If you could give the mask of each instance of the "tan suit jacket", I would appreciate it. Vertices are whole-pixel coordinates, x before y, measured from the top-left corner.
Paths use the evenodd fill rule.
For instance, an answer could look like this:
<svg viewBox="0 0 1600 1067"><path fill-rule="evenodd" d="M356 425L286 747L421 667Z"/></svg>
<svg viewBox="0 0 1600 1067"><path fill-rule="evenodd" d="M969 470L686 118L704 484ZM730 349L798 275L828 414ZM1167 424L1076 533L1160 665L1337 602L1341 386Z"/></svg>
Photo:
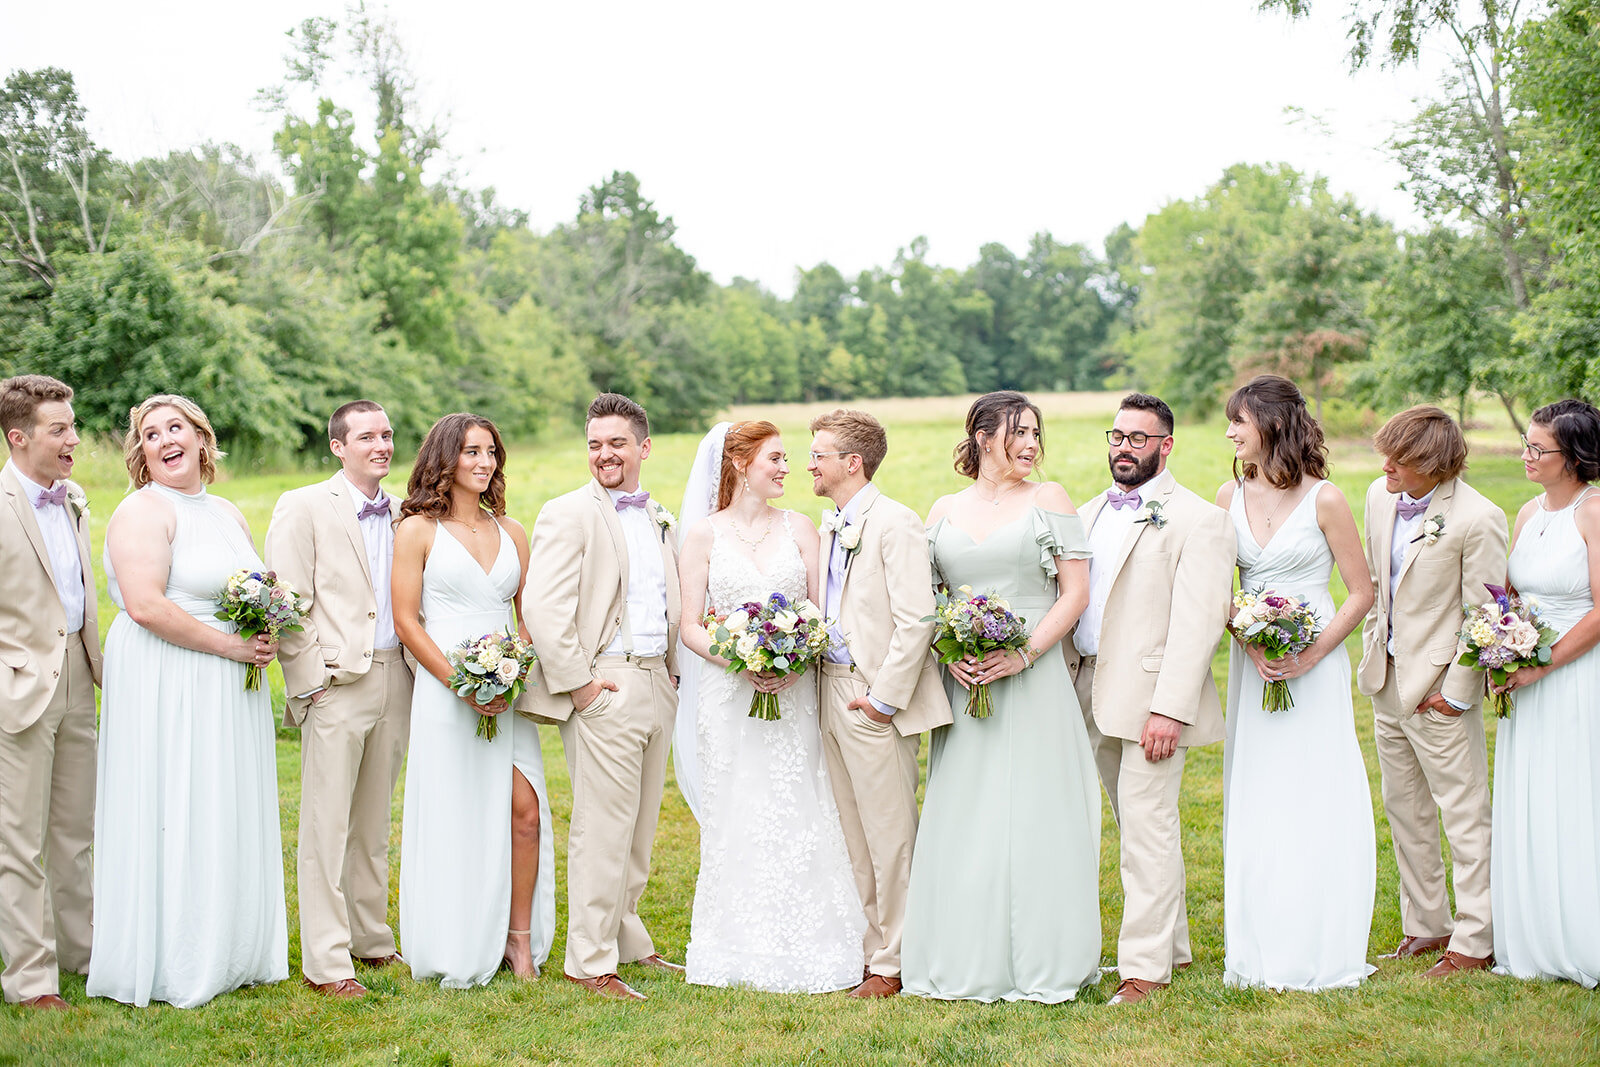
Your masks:
<svg viewBox="0 0 1600 1067"><path fill-rule="evenodd" d="M860 492L853 526L860 531L859 547L847 558L841 594L839 628L845 635L852 658L874 697L897 710L892 723L902 736L914 736L953 721L950 705L940 680L937 659L931 648L935 623L922 621L933 614L934 602L926 528L913 510L884 495L870 482ZM836 535L831 533L822 537L819 570L825 578Z"/></svg>
<svg viewBox="0 0 1600 1067"><path fill-rule="evenodd" d="M1408 711L1436 691L1463 705L1477 705L1484 693L1482 674L1457 662L1467 646L1460 636L1464 604L1481 604L1490 598L1483 583L1505 584L1508 539L1505 513L1459 477L1436 487L1426 514L1442 516L1445 528L1432 546L1418 540L1407 546L1397 585L1398 593L1391 606L1390 578L1397 495L1387 492L1382 476L1368 488L1365 516L1365 550L1376 597L1362 628L1363 655L1357 673L1358 690L1369 696L1382 690L1388 671L1387 641L1390 622L1393 626L1399 707Z"/></svg>
<svg viewBox="0 0 1600 1067"><path fill-rule="evenodd" d="M532 534L529 575L523 594L522 613L539 659L530 673L530 683L517 705L518 711L539 721L564 722L574 713L569 694L595 679L595 662L621 630L627 606L629 568L625 537L612 500L602 485L592 479L588 485L547 502L539 513ZM677 541L668 512L653 500L648 505L659 532L666 587L668 626L666 659L669 673L677 677L676 649L681 607L677 568Z"/></svg>
<svg viewBox="0 0 1600 1067"><path fill-rule="evenodd" d="M279 659L285 675L289 721L296 726L304 722L310 702L302 695L363 677L372 665L378 607L363 537L346 481L340 473L326 481L283 493L275 508L265 541L266 562L298 592L312 597L310 614L301 631L282 634ZM395 496L388 496L392 516L399 510Z"/></svg>
<svg viewBox="0 0 1600 1067"><path fill-rule="evenodd" d="M1165 523L1160 529L1152 522L1140 522L1131 529L1112 565L1110 592L1104 610L1092 694L1092 716L1102 735L1138 742L1150 713L1159 714L1186 724L1178 743L1183 748L1221 741L1225 724L1210 665L1228 620L1237 537L1228 514L1180 485L1166 470L1142 488L1143 510L1158 501ZM1103 491L1080 509L1085 528L1090 530L1107 500ZM1082 660L1070 636L1062 642L1071 675L1076 680Z"/></svg>
<svg viewBox="0 0 1600 1067"><path fill-rule="evenodd" d="M37 722L54 695L68 639L66 619L54 581L48 550L27 493L13 472L0 469L0 490L5 506L0 508L0 579L4 584L4 597L0 599L0 729L15 735ZM97 594L90 558L89 522L86 510L73 516L86 601L81 634L96 685L100 684L102 660L97 627ZM75 498L83 495L78 485L69 482L69 491Z"/></svg>

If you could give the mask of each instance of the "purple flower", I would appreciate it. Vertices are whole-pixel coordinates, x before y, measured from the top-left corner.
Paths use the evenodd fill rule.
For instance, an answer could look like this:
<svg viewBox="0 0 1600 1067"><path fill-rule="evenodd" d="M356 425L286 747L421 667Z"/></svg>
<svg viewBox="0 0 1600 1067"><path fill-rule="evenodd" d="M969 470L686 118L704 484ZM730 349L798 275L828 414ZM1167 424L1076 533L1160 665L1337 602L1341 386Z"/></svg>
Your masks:
<svg viewBox="0 0 1600 1067"><path fill-rule="evenodd" d="M789 607L789 600L780 592L774 592L770 598L771 605L781 610Z"/></svg>

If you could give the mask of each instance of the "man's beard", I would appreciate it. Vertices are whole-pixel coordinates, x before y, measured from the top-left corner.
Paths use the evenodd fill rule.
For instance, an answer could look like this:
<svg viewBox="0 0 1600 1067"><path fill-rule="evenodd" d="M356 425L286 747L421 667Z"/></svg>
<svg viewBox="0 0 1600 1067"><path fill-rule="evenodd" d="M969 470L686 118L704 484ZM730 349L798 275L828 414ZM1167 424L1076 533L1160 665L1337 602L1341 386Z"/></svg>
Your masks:
<svg viewBox="0 0 1600 1067"><path fill-rule="evenodd" d="M1142 458L1129 453L1111 454L1108 460L1113 479L1118 485L1127 488L1137 487L1149 481L1157 472L1160 460L1159 452L1154 450L1150 454ZM1130 460L1135 466L1131 473L1119 474L1117 460Z"/></svg>

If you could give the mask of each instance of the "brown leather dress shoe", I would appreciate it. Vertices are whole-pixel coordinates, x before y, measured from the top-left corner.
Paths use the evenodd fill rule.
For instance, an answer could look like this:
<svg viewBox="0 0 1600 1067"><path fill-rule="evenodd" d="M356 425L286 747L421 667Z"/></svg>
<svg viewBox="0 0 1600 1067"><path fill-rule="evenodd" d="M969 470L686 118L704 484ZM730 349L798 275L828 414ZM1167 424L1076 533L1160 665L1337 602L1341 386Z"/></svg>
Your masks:
<svg viewBox="0 0 1600 1067"><path fill-rule="evenodd" d="M392 953L381 957L366 957L352 956L353 961L371 968L381 968L404 963L402 956L397 953Z"/></svg>
<svg viewBox="0 0 1600 1067"><path fill-rule="evenodd" d="M50 993L28 998L19 1002L22 1007L44 1010L70 1011L73 1007L56 993Z"/></svg>
<svg viewBox="0 0 1600 1067"><path fill-rule="evenodd" d="M899 994L902 986L901 979L897 976L889 976L869 974L868 978L850 991L849 996L864 999L893 997Z"/></svg>
<svg viewBox="0 0 1600 1067"><path fill-rule="evenodd" d="M657 954L653 954L632 962L636 965L647 967L677 975L684 975L686 970L684 966L672 962Z"/></svg>
<svg viewBox="0 0 1600 1067"><path fill-rule="evenodd" d="M1111 1005L1126 1004L1136 1004L1144 1000L1154 991L1164 987L1168 984L1153 981L1133 978L1128 978L1121 982L1114 996L1107 1003Z"/></svg>
<svg viewBox="0 0 1600 1067"><path fill-rule="evenodd" d="M1438 962L1423 974L1423 978L1434 979L1447 977L1457 972L1481 970L1488 970L1493 964L1493 956L1481 957L1472 957L1446 949Z"/></svg>
<svg viewBox="0 0 1600 1067"><path fill-rule="evenodd" d="M307 977L303 979L306 986L317 993L335 999L358 999L366 995L370 991L354 978L350 978L324 983L315 983Z"/></svg>
<svg viewBox="0 0 1600 1067"><path fill-rule="evenodd" d="M1418 937L1406 934L1392 953L1380 955L1378 959L1399 959L1410 958L1442 950L1449 944L1449 937Z"/></svg>
<svg viewBox="0 0 1600 1067"><path fill-rule="evenodd" d="M615 974L608 974L593 978L580 978L569 975L563 975L567 980L584 987L600 995L615 999L631 1001L642 1001L648 998L624 982Z"/></svg>

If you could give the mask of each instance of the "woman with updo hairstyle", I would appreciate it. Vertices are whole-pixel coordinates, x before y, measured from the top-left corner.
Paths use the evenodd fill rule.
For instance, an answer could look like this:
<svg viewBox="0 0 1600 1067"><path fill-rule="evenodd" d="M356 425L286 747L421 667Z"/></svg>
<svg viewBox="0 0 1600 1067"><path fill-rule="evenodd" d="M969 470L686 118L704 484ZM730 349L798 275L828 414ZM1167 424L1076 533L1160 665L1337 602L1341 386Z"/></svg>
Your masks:
<svg viewBox="0 0 1600 1067"><path fill-rule="evenodd" d="M706 612L741 630L737 619L776 598L797 614L820 602L819 534L808 517L777 507L790 467L778 427L764 420L718 425L701 443L680 513L686 531L680 556L681 640L702 662L684 661L679 717L693 720L698 785L685 793L698 796L701 854L685 962L688 983L715 986L744 986L770 992L819 993L852 988L862 981L864 918L822 749L816 674L727 673L728 661L713 653ZM754 693L777 693L779 719L770 722L751 716Z"/></svg>
<svg viewBox="0 0 1600 1067"><path fill-rule="evenodd" d="M1595 608L1594 589L1600 586L1600 494L1591 483L1600 477L1600 411L1585 401L1568 398L1536 410L1522 439L1525 476L1543 489L1516 516L1508 566L1509 582L1517 594L1537 600L1541 622L1558 631L1548 665L1518 668L1494 691L1514 694L1514 708L1499 722L1495 752L1490 874L1496 970L1524 979L1566 979L1593 989L1600 978L1600 814L1600 612Z"/></svg>
<svg viewBox="0 0 1600 1067"><path fill-rule="evenodd" d="M141 1006L157 1001L193 1008L232 988L287 979L287 938L273 719L267 688L245 689L247 666L265 667L277 654L277 642L263 635L241 638L234 623L216 619L220 595L235 572L266 570L240 509L206 489L217 475L218 440L202 408L186 397L161 393L131 409L123 452L133 490L116 509L107 528L104 564L111 598L121 610L106 635L94 843L94 924L87 993Z"/></svg>
<svg viewBox="0 0 1600 1067"><path fill-rule="evenodd" d="M1230 656L1224 779L1224 870L1225 984L1306 991L1357 986L1373 971L1365 958L1376 882L1375 835L1369 785L1354 726L1350 662L1342 643L1369 611L1375 597L1360 535L1343 494L1328 478L1324 435L1293 381L1263 374L1235 391L1227 400L1227 438L1235 445L1234 479L1220 487L1216 503L1230 513L1236 530L1240 588L1249 593L1273 592L1305 601L1316 615L1316 637L1296 655L1268 660L1258 648L1235 641ZM1273 713L1264 709L1265 685L1287 681L1293 706ZM1336 564L1349 594L1336 611L1329 581Z"/></svg>
<svg viewBox="0 0 1600 1067"><path fill-rule="evenodd" d="M548 955L554 932L554 870L548 798L537 726L509 709L504 695L483 706L451 689L447 650L487 634L508 631L530 638L518 612L528 568L529 542L523 526L505 515L505 450L493 421L457 412L440 418L429 431L413 465L395 539L391 586L396 635L421 668L414 683L404 797L399 897L400 946L415 979L437 978L449 989L484 985L502 965L519 979L532 980ZM477 737L481 717L494 716L498 737Z"/></svg>
<svg viewBox="0 0 1600 1067"><path fill-rule="evenodd" d="M1088 603L1088 544L1082 523L1062 485L1036 477L1044 446L1040 409L1021 393L1001 390L974 401L954 454L956 470L973 484L936 502L928 518L934 580L951 592L1002 597L1031 633L1028 645L1020 650L965 657L947 666L945 683L956 721L932 731L925 801L912 859L903 942L903 991L938 999L1066 1001L1099 980L1101 937L1099 898L1100 791L1087 731L1059 645ZM969 689L979 683L989 684L994 712L983 719L967 713Z"/></svg>

